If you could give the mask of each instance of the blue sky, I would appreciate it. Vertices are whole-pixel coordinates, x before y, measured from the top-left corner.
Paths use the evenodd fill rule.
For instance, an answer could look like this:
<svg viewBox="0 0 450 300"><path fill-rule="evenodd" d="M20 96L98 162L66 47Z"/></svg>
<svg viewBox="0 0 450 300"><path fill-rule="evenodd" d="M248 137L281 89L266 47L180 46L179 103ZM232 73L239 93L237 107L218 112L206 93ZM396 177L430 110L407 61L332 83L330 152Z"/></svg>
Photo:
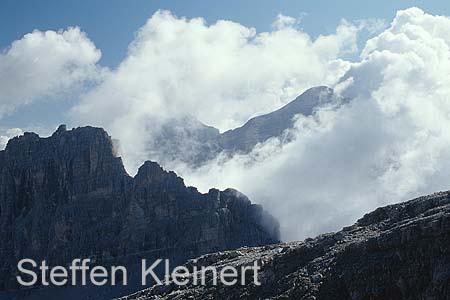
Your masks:
<svg viewBox="0 0 450 300"><path fill-rule="evenodd" d="M0 4L0 110L0 143L4 146L9 138L19 133L16 127L37 132L42 135L50 134L62 122L70 127L90 125L104 127L113 138L120 140L120 154L129 173L133 175L145 159L159 160L152 148L161 127L188 114L223 131L240 126L251 117L272 111L287 103L309 88L319 85L329 85L350 102L334 110L322 109L312 118L299 118L291 133L295 136L290 144L282 147L274 140L258 147L248 156L237 156L194 171L174 163L164 166L179 173L190 184L205 192L211 187L234 187L265 207L281 220L285 237L298 239L339 228L377 206L447 189L450 170L450 17L450 1L234 1L113 1L38 1L2 0ZM385 20L386 27L371 26L371 20ZM172 14L155 12L160 9L170 10ZM234 21L210 25L222 19ZM204 17L206 24L193 17Z"/></svg>
<svg viewBox="0 0 450 300"><path fill-rule="evenodd" d="M159 9L168 9L178 16L195 17L204 17L210 24L219 19L233 20L249 27L254 27L259 31L267 31L275 18L279 13L294 17L305 15L302 20L301 27L311 35L326 34L333 32L341 19L353 20L372 18L379 18L391 21L397 10L413 6L417 6L432 14L439 14L450 15L450 4L445 0L411 1L404 0L388 1L365 1L355 0L333 1L296 1L292 0L282 1L254 0L206 1L195 0L191 1L182 0L174 1L139 0L128 1L120 0L94 0L88 1L48 0L44 1L2 0L0 4L0 47L6 47L13 41L19 39L25 34L35 29L44 30L50 29L54 30L74 26L78 26L88 34L90 38L102 52L101 64L110 67L116 66L126 54L128 45L133 39L134 32L143 25L152 14Z"/></svg>
<svg viewBox="0 0 450 300"><path fill-rule="evenodd" d="M113 70L126 58L129 44L134 40L136 31L159 9L167 9L178 17L203 17L210 24L222 19L234 21L248 27L253 27L259 32L269 31L278 14L301 18L300 28L314 38L321 34L326 35L333 34L342 18L351 21L365 19L382 19L390 23L398 10L416 5L431 14L450 15L450 6L447 1L399 1L369 2L357 0L339 1L269 1L265 0L195 1L179 0L175 1L137 0L129 1L109 0L74 1L60 0L32 1L16 0L2 0L0 4L0 48L6 51L13 41L21 39L25 34L37 29L42 31L64 29L70 26L77 26L88 35L88 37L103 54L98 64ZM48 104L44 102L20 107L13 113L0 118L0 127L6 128L13 127L38 127L47 125L52 126L65 121L63 113L69 109L77 100L77 95L67 94L63 100ZM361 33L358 37L358 46L364 45L367 33ZM359 53L353 53L355 58ZM343 56L346 60L352 58Z"/></svg>

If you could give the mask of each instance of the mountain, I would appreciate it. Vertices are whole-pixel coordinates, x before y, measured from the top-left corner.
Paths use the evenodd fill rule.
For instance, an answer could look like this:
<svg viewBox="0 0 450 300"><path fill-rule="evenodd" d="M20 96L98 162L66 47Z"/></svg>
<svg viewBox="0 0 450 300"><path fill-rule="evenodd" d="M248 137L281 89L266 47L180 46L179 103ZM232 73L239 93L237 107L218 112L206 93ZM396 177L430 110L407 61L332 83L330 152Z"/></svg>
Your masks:
<svg viewBox="0 0 450 300"><path fill-rule="evenodd" d="M147 144L147 148L148 156L153 158L163 165L170 164L170 162L180 161L197 166L215 157L220 151L217 141L220 137L220 131L213 127L205 125L192 116L183 116L185 117L171 119L162 124L158 132Z"/></svg>
<svg viewBox="0 0 450 300"><path fill-rule="evenodd" d="M402 203L379 208L358 220L355 224L335 233L324 234L301 242L284 243L262 247L246 248L206 255L191 261L186 265L189 270L193 270L194 266L215 266L220 269L226 266L234 266L238 268L258 261L262 266L259 276L260 285L236 285L230 286L220 285L195 286L190 283L179 291L173 284L153 287L120 300L138 300L225 299L258 299L373 300L413 300L426 299L441 300L450 299L450 192L441 192Z"/></svg>
<svg viewBox="0 0 450 300"><path fill-rule="evenodd" d="M332 89L324 86L310 88L294 100L276 111L263 115L255 117L251 119L241 127L227 131L220 135L218 142L220 149L230 152L250 152L256 144L263 142L273 137L281 137L286 130L293 127L296 115L310 116L319 108L337 101L337 98Z"/></svg>
<svg viewBox="0 0 450 300"><path fill-rule="evenodd" d="M186 187L182 179L174 173L163 170L157 163L148 161L143 164L134 178L127 174L120 158L115 156L112 140L103 129L90 127L75 128L69 131L63 125L51 136L44 139L33 133L26 133L9 141L5 150L0 152L0 290L14 290L19 288L16 278L18 261L23 258L30 258L39 262L45 259L51 265L66 265L75 258L92 258L99 264L117 264L135 268L134 263L140 264L141 259L171 258L181 263L188 258L206 253L245 246L270 244L279 241L278 223L258 205L251 204L248 198L237 191L230 189L223 191L212 189L206 194L199 193L194 187ZM111 291L95 290L94 294L89 289L75 290L69 287L62 293L65 299L108 299L105 293L114 295L133 292L137 288L131 284ZM38 289L0 294L0 299L61 299L61 289Z"/></svg>
<svg viewBox="0 0 450 300"><path fill-rule="evenodd" d="M322 107L329 105L335 105L340 103L340 99L331 88L323 86L310 88L294 100L281 108L270 113L252 118L241 127L220 134L218 129L204 124L191 116L186 116L179 119L171 119L162 125L158 133L148 144L147 151L150 156L165 165L175 161L180 161L195 167L199 166L212 159L220 153L225 153L230 156L236 153L248 153L258 144L266 141L271 138L280 138L285 143L289 142L292 137L287 134L287 130L293 127L297 115L309 116Z"/></svg>

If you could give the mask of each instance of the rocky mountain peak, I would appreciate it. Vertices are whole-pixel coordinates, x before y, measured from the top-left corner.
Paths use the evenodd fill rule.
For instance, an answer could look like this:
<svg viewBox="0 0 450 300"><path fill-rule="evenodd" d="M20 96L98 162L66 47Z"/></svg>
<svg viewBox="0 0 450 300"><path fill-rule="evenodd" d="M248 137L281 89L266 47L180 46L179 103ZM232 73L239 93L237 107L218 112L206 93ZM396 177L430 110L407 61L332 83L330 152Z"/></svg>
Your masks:
<svg viewBox="0 0 450 300"><path fill-rule="evenodd" d="M164 170L158 163L151 161L145 161L143 165L139 168L137 173L136 178L143 177L160 177L167 174Z"/></svg>
<svg viewBox="0 0 450 300"><path fill-rule="evenodd" d="M61 124L57 129L54 134L60 134L67 131L67 126L65 124Z"/></svg>
<svg viewBox="0 0 450 300"><path fill-rule="evenodd" d="M181 162L186 163L193 167L197 167L217 157L220 153L231 156L237 153L248 153L259 143L263 143L272 138L280 139L282 144L290 142L293 137L289 130L293 128L298 115L309 116L325 106L339 106L342 100L331 88L324 86L319 86L308 89L291 102L272 112L254 117L247 121L243 126L221 133L215 128L204 124L191 116L187 116L168 120L152 138L148 143L148 155L161 163L165 166Z"/></svg>
<svg viewBox="0 0 450 300"><path fill-rule="evenodd" d="M302 96L309 96L313 95L326 94L330 95L334 93L334 90L331 88L327 86L314 86L316 87L312 87L303 92L299 97Z"/></svg>
<svg viewBox="0 0 450 300"><path fill-rule="evenodd" d="M308 89L294 100L279 109L267 114L255 117L251 119L241 127L225 132L220 136L219 143L224 150L230 152L250 152L256 144L264 142L271 138L279 138L288 143L291 137L285 134L287 130L294 127L295 117L299 115L309 116L322 107L326 105L338 104L339 98L332 89L324 86L321 86Z"/></svg>
<svg viewBox="0 0 450 300"><path fill-rule="evenodd" d="M78 257L94 257L98 263L124 264L132 269L141 259L172 258L179 262L201 254L247 245L259 245L276 242L279 238L278 224L259 206L243 200L234 193L217 191L216 195L199 193L195 188L187 188L180 177L173 172L164 171L156 162L146 161L134 178L127 175L120 158L114 155L112 140L104 129L92 127L83 127L67 130L61 125L53 135L44 139L33 133L28 133L10 140L5 150L0 152L0 181L2 185L0 192L0 290L13 290L18 288L15 278L17 262L23 258L31 258L37 261L45 259L51 265L63 265ZM136 286L131 283L125 288L131 292ZM53 299L51 295L45 294L45 299ZM91 299L92 295L86 290L87 298ZM126 292L117 289L115 294ZM266 225L272 223L273 229Z"/></svg>
<svg viewBox="0 0 450 300"><path fill-rule="evenodd" d="M340 101L336 94L335 96L334 90L326 86L320 86L316 87L313 87L307 90L300 95L292 101L284 106L278 110L273 113L283 115L292 119L296 115L300 114L305 116L309 116L319 109L325 105L336 104Z"/></svg>
<svg viewBox="0 0 450 300"><path fill-rule="evenodd" d="M177 176L175 172L171 171L165 171L158 163L151 161L146 161L139 169L134 179L135 179L136 184L140 185L153 186L160 185L165 183L169 183L173 186L176 186L181 189L186 188L183 179Z"/></svg>

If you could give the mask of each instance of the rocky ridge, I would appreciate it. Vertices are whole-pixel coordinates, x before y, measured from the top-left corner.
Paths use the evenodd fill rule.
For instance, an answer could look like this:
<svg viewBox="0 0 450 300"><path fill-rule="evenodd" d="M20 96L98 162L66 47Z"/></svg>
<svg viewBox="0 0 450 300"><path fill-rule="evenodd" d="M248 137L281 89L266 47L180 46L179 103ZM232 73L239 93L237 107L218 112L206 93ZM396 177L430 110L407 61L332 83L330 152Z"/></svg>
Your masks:
<svg viewBox="0 0 450 300"><path fill-rule="evenodd" d="M251 248L247 247L236 250L205 255L189 262L186 266L191 270L196 266L209 265L218 267L250 265L257 260L262 266L259 276L262 285L206 286L189 285L181 288L172 284L155 286L119 300L238 299L255 299L340 300L344 299L361 300L414 300L418 299L437 300L450 299L450 192L441 192L402 203L379 208L358 220L355 224L335 233L324 234L301 242L295 242Z"/></svg>
<svg viewBox="0 0 450 300"><path fill-rule="evenodd" d="M291 138L286 130L294 127L296 116L300 115L307 116L311 115L319 109L327 105L335 105L339 103L339 99L332 89L325 86L317 86L309 89L292 101L279 109L264 115L257 116L251 119L242 126L235 129L224 132L218 139L219 148L223 151L232 152L242 152L246 153L252 150L256 144L264 142L271 138L276 137L281 138L286 144Z"/></svg>
<svg viewBox="0 0 450 300"><path fill-rule="evenodd" d="M171 119L162 125L155 137L151 139L147 146L148 155L164 165L170 165L174 162L182 162L194 167L200 166L221 154L229 156L239 153L249 153L259 143L263 143L272 138L279 138L282 144L290 142L293 138L289 132L294 126L297 115L312 116L318 109L328 106L338 106L344 102L332 89L324 86L318 86L307 90L292 101L279 109L269 113L251 118L243 126L221 133L215 128L204 124L191 116L186 116L179 119Z"/></svg>
<svg viewBox="0 0 450 300"><path fill-rule="evenodd" d="M63 125L51 136L44 139L33 133L26 133L9 141L5 150L0 152L0 290L13 290L19 288L15 279L18 260L29 257L37 261L45 260L51 265L65 265L75 258L94 258L97 263L106 265L140 263L140 258L175 258L181 261L206 253L250 245L260 245L277 242L279 238L277 222L258 205L252 204L249 199L237 191L230 189L223 191L212 189L207 194L202 194L192 187L186 187L182 179L174 173L163 170L157 163L148 161L139 170L134 178L127 174L120 158L115 156L111 139L102 128L85 127L68 130Z"/></svg>

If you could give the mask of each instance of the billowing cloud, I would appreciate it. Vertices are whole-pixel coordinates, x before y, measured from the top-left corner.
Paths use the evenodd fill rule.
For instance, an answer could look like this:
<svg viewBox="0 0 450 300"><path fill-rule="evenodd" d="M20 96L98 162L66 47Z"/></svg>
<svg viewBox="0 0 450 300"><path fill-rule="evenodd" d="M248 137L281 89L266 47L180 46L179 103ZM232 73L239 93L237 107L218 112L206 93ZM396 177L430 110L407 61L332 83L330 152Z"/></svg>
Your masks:
<svg viewBox="0 0 450 300"><path fill-rule="evenodd" d="M308 118L300 117L294 132L297 137L295 141L280 148L275 139L259 147L248 156L238 156L224 163L215 162L195 171L187 169L181 171L192 184L199 185L204 189L211 185L220 187L233 186L262 203L279 218L283 227L284 238L297 239L338 228L353 223L358 217L380 205L406 200L416 196L449 189L450 159L450 26L450 18L430 15L417 8L399 11L389 28L366 43L359 62L353 63L351 68L336 87L345 96L353 100L337 110L323 110ZM256 163L248 163L252 157L263 157Z"/></svg>
<svg viewBox="0 0 450 300"><path fill-rule="evenodd" d="M66 92L74 86L83 82L88 79L93 79L99 76L96 64L102 54L79 28L74 27L63 31L35 31L12 43L10 47L0 53L0 117L12 112L17 108L35 101L45 99L59 93Z"/></svg>
<svg viewBox="0 0 450 300"><path fill-rule="evenodd" d="M398 12L390 26L366 42L357 62L344 61L345 54L356 51L357 32L364 27L373 33L381 28L380 22L364 21L354 24L344 21L338 26L334 34L313 39L297 27L298 20L280 15L273 25L272 31L259 33L252 29L230 21L219 21L209 26L202 18L191 19L179 18L165 11L156 12L138 32L127 56L117 69L107 72L102 79L69 113L75 125L102 125L118 140L128 171L132 174L143 160L152 159L147 148L154 132L168 119L189 115L223 130L241 125L252 116L274 110L294 98L307 88L317 85L329 85L350 101L338 108L326 108L309 117L300 116L290 134L296 139L282 146L279 140L273 139L259 145L249 155L236 155L231 159L221 157L196 170L180 164L174 168L189 183L205 190L213 186L221 188L234 187L245 193L255 202L261 203L281 221L284 239L299 239L353 223L357 217L378 206L449 188L450 156L450 52L450 21L449 17L429 15L416 7ZM2 100L2 110L6 111L65 86L64 82L77 83L97 69L98 51L77 29L67 30L87 43L84 47L74 48L87 55L83 58L61 54L60 63L50 68L51 73L28 87L36 93L4 89L0 90L0 99L18 98L20 102ZM17 49L30 48L35 34L42 40L73 41L62 33L51 33L52 38L43 38L48 34L38 32L18 42ZM0 57L1 70L6 70L5 58L17 51L14 45ZM27 82L20 76L19 81L10 79L8 86L16 82ZM35 70L46 69L53 59ZM57 77L73 79L59 82ZM23 65L8 57L17 66ZM17 68L11 62L11 71ZM48 51L60 51L50 47Z"/></svg>
<svg viewBox="0 0 450 300"><path fill-rule="evenodd" d="M239 126L253 116L279 107L313 85L333 84L348 69L349 63L337 58L343 53L355 50L357 27L347 22L341 22L334 35L320 36L314 41L304 32L296 28L295 19L279 15L271 32L256 33L254 29L229 21L219 21L209 26L202 18L189 19L179 18L166 11L159 11L139 30L126 58L117 69L111 72L100 86L84 97L81 103L72 110L72 118L79 124L93 123L105 127L121 141L127 167L132 173L145 158L145 138L151 138L152 132L165 119L185 114L190 114L207 124L223 130Z"/></svg>

